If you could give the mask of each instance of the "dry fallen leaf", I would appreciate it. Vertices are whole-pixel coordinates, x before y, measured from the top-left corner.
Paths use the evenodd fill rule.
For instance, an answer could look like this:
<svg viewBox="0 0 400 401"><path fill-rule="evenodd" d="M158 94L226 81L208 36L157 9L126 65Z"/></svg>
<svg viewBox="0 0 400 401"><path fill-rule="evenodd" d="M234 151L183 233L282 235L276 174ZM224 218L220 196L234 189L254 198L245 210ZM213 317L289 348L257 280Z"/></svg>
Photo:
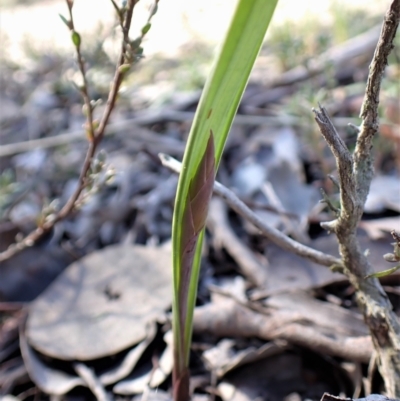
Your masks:
<svg viewBox="0 0 400 401"><path fill-rule="evenodd" d="M31 306L27 324L27 336L31 345L45 355L64 360L91 360L114 354L142 341L147 335L148 325L154 325L157 319L172 303L172 270L170 266L171 252L158 248L137 246L112 246L89 255L70 265L56 280Z"/></svg>

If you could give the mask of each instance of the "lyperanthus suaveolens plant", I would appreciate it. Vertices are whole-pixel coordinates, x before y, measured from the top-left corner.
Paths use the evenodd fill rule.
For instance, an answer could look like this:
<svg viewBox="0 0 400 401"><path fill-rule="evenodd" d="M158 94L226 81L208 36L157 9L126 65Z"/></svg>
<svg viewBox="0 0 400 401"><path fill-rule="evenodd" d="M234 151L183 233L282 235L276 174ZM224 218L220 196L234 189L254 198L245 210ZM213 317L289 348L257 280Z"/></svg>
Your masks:
<svg viewBox="0 0 400 401"><path fill-rule="evenodd" d="M205 85L190 132L183 160L182 170L179 180L174 212L172 238L173 244L173 281L174 295L173 310L174 356L173 384L175 401L187 401L189 397L189 372L188 368L193 318L199 274L203 233L216 172L231 125L250 75L251 70L261 47L265 34L274 12L278 0L239 0L223 43L215 59L214 65Z"/></svg>

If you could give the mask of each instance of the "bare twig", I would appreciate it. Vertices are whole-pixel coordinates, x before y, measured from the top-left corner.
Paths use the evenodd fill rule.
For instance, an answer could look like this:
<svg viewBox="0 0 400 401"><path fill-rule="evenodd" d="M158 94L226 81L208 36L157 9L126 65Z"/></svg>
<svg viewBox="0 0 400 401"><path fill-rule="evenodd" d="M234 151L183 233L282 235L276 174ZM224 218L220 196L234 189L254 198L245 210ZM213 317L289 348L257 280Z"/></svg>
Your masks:
<svg viewBox="0 0 400 401"><path fill-rule="evenodd" d="M85 111L87 118L86 129L89 142L89 146L79 176L77 188L63 207L24 238L18 242L12 245L6 250L0 254L0 262L8 259L20 251L31 246L45 234L51 231L56 223L62 220L72 212L75 207L79 202L81 195L87 184L87 178L93 158L100 143L103 137L112 112L114 108L121 83L124 75L135 60L136 54L139 50L132 45L128 36L131 24L133 11L134 7L138 0L128 0L126 7L119 16L123 15L124 19L120 19L123 36L120 54L111 88L103 116L97 128L95 127L92 114L93 108L89 95L85 64L80 49L81 40L79 35L75 30L72 11L73 5L73 0L66 0L70 17L69 21L63 19L71 31L72 39L76 49L78 65L83 79L83 84L79 89L84 99ZM147 31L143 29L141 35L135 42L140 43ZM149 21L155 12L154 8L149 17Z"/></svg>
<svg viewBox="0 0 400 401"><path fill-rule="evenodd" d="M336 269L336 271L341 271L341 260L332 256L318 251L293 240L278 230L270 226L261 219L238 198L235 193L216 181L214 184L214 193L222 197L233 210L256 226L263 235L282 248L297 255L304 257L318 264ZM162 164L171 170L179 174L181 170L181 163L175 159L168 155L163 154L159 154Z"/></svg>
<svg viewBox="0 0 400 401"><path fill-rule="evenodd" d="M374 345L378 355L378 366L385 383L387 395L400 398L400 323L385 292L377 279L373 274L373 270L365 254L360 249L356 236L356 230L361 217L373 174L371 147L372 140L379 127L377 108L379 103L379 95L380 85L389 54L393 46L393 42L400 19L400 0L393 0L386 15L371 66L361 115L363 119L354 154L351 154L339 136L329 118L325 109L314 110L316 121L331 150L335 157L339 176L341 203L340 213L337 219L326 223L320 223L323 227L335 233L338 239L340 252L344 266L344 271L356 290L358 303L370 330Z"/></svg>
<svg viewBox="0 0 400 401"><path fill-rule="evenodd" d="M138 0L129 0L127 6L127 10L125 15L125 19L121 26L123 33L123 37L120 54L117 66L111 88L108 98L105 111L102 118L97 131L96 136L96 141L100 141L104 134L105 129L108 123L111 113L114 108L118 93L124 74L123 68L121 68L124 64L129 63L130 60L127 59L127 46L129 46L129 39L128 35L130 28L134 6Z"/></svg>

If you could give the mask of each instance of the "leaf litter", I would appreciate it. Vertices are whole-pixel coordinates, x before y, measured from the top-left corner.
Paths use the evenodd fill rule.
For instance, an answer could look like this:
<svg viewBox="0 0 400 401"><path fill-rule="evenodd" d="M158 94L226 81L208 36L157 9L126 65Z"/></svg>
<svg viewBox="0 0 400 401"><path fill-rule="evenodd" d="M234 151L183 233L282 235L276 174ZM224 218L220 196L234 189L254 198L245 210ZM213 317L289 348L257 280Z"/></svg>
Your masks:
<svg viewBox="0 0 400 401"><path fill-rule="evenodd" d="M87 387L99 399L127 399L170 400L171 353L169 311L172 302L170 252L159 245L168 244L177 178L159 165L155 156L159 151L180 158L200 92L177 93L160 109L145 110L150 100L138 95L147 91L128 89L133 101L123 95L104 143L108 163L116 168L115 180L91 195L83 206L61 224L44 241L0 265L0 307L4 302L8 309L0 309L0 388L2 398L18 396L25 391L22 382L36 391L70 400L77 395L88 398ZM257 230L215 198L209 215L199 293L191 367L194 378L193 399L251 400L259 397L272 400L320 399L324 391L356 397L364 391L380 391L378 374L367 372L373 346L355 305L352 288L341 275L281 250L260 236ZM319 187L323 187L333 203L337 202L334 185L325 177L335 172L331 157L313 136L306 109L320 100L328 104L341 133L351 148L352 137L345 125L357 118L359 91L352 83L365 80L368 57L349 57L349 52L370 52L377 33L375 26L367 34L327 53L335 69L336 88L329 99L320 89L327 78L320 75L323 55L311 63L313 71L301 66L262 83L252 82L244 96L225 151L218 179L234 190L262 218L289 235L322 251L338 256L336 238L320 231L317 223L334 218L320 203ZM12 242L18 231L29 232L46 199L60 198L61 204L76 183L77 169L84 154L83 137L79 132L82 121L80 100L63 82L70 68L59 56L48 56L33 67L15 72L6 65L2 66L8 89L1 97L6 109L1 115L2 172L13 170L19 191L5 180L0 193L5 237L1 235L2 247ZM385 119L382 132L386 145L377 144L377 176L373 181L359 233L362 248L367 254L376 272L388 267L382 256L391 250L389 231L398 228L399 197L397 120L391 115L392 94L382 97ZM400 303L399 271L382 280L394 306ZM21 321L21 306L15 302L28 303L26 327ZM18 339L23 359L12 359L18 351ZM94 82L100 97L102 84ZM394 74L389 67L388 80ZM319 96L310 99L310 91Z"/></svg>

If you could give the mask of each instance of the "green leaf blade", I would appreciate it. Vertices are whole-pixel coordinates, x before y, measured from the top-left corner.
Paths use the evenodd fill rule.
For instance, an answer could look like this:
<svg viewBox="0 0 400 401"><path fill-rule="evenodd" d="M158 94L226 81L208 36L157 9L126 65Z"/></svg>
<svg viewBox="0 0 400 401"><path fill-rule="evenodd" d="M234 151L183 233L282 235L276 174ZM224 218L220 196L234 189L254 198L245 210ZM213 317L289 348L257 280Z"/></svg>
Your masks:
<svg viewBox="0 0 400 401"><path fill-rule="evenodd" d="M184 373L188 362L192 324L200 265L203 228L205 224L212 187L216 170L219 164L226 140L228 134L255 61L261 47L266 31L275 9L278 0L239 0L229 28L204 89L194 119L182 164L182 170L178 185L173 222L173 254L174 288L173 320L176 351L180 361L177 370ZM208 156L211 136L213 138L214 160L212 179L210 171L204 168ZM179 377L178 371L175 377Z"/></svg>

